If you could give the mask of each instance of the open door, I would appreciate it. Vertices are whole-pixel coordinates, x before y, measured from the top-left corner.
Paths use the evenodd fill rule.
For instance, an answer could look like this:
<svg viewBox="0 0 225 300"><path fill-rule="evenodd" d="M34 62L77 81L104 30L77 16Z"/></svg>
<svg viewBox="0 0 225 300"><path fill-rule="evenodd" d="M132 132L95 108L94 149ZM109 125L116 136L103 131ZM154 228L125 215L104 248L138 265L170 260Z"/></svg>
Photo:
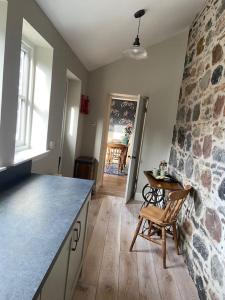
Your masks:
<svg viewBox="0 0 225 300"><path fill-rule="evenodd" d="M134 138L133 144L133 148L131 152L132 153L129 157L130 160L129 167L127 183L126 187L125 200L126 203L133 199L134 195L136 191L137 181L139 168L141 151L143 139L144 130L147 108L149 100L149 99L150 98L146 97L139 96L139 98L137 110L136 114Z"/></svg>

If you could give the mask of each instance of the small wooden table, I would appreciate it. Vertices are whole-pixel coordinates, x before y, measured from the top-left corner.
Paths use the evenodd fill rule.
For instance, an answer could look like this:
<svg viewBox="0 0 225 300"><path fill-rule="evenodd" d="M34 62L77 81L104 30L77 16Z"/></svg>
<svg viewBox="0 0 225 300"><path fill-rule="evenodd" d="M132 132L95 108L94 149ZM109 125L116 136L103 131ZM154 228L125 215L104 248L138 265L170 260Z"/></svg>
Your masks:
<svg viewBox="0 0 225 300"><path fill-rule="evenodd" d="M170 179L171 180L157 179L153 176L152 171L144 171L144 173L148 180L148 184L145 185L142 191L142 195L144 199L144 203L143 203L142 207L146 207L150 204L156 205L161 207L165 207L165 190L172 191L178 190L183 188L182 186L176 179L169 175Z"/></svg>
<svg viewBox="0 0 225 300"><path fill-rule="evenodd" d="M142 191L142 195L144 199L144 201L141 208L146 207L151 204L165 209L166 203L165 191L174 191L178 190L183 189L182 185L173 177L169 174L169 180L162 179L158 179L154 177L152 171L144 171L144 173L148 180L148 184L145 185ZM146 219L146 221L143 225L142 230L143 235L149 228L149 223ZM172 230L169 225L166 229L167 233L171 234L172 236ZM160 233L156 228L155 233L159 235L160 235Z"/></svg>

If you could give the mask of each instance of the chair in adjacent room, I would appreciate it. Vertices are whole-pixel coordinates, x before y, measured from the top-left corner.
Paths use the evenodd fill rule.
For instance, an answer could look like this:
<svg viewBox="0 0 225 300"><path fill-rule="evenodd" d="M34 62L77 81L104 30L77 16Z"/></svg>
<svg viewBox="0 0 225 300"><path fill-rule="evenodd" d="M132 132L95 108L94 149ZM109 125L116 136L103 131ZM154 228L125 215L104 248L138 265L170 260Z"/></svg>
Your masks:
<svg viewBox="0 0 225 300"><path fill-rule="evenodd" d="M130 247L130 251L132 251L135 242L138 235L148 240L158 244L162 246L163 267L166 268L166 245L167 229L172 227L173 236L177 253L179 256L179 248L177 234L177 217L186 198L190 191L192 187L187 185L184 189L179 190L169 193L166 207L165 209L155 206L149 206L141 209L139 214L140 218ZM147 230L147 235L145 231L140 232L141 226L144 219L148 221L149 226ZM161 232L161 239L153 238L153 236L155 233L155 229Z"/></svg>

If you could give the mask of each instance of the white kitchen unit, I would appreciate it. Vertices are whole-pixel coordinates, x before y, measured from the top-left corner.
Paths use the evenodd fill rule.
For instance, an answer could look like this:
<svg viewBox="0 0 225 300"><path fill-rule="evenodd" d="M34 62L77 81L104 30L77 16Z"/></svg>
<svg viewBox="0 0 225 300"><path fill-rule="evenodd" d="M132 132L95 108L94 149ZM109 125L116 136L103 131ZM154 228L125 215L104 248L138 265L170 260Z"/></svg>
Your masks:
<svg viewBox="0 0 225 300"><path fill-rule="evenodd" d="M84 249L86 233L88 208L89 204L90 196L86 202L80 212L73 227L60 252L56 260L52 269L49 274L43 287L41 291L41 295L40 300L71 300L74 292L75 287L81 271L84 254Z"/></svg>

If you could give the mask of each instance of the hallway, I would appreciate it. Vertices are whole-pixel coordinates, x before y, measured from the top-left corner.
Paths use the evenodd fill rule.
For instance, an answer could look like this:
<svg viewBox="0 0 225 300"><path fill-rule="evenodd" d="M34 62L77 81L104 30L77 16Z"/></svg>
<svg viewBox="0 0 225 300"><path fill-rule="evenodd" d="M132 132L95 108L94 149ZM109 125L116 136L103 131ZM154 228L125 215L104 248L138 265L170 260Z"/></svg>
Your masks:
<svg viewBox="0 0 225 300"><path fill-rule="evenodd" d="M176 255L172 239L168 239L168 257L167 255L168 267L165 271L162 267L161 252L160 247L142 239L138 238L132 253L128 251L137 221L137 214L141 204L133 204L125 205L122 198L101 195L97 195L96 198L91 201L89 213L88 238L89 243L82 274L74 295L74 300L109 300L113 299L122 300L185 300L189 299L194 300L199 298L195 287L190 277L183 261L183 257Z"/></svg>

